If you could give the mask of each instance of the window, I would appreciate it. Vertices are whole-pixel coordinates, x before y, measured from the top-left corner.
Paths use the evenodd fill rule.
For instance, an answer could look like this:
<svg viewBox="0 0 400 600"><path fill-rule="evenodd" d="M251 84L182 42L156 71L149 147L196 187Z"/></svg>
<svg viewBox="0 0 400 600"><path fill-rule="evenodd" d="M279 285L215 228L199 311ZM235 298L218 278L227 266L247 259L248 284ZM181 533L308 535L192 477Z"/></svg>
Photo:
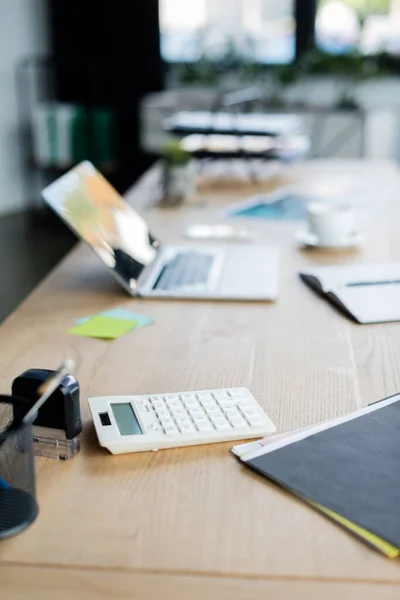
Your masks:
<svg viewBox="0 0 400 600"><path fill-rule="evenodd" d="M320 49L333 54L344 54L357 50L366 55L387 52L391 54L400 54L400 0L319 0L315 24L315 36L317 45Z"/></svg>
<svg viewBox="0 0 400 600"><path fill-rule="evenodd" d="M196 61L203 57L217 60L232 52L240 58L266 64L285 64L294 61L296 50L295 0L160 0L161 51L164 59L168 62L189 62Z"/></svg>

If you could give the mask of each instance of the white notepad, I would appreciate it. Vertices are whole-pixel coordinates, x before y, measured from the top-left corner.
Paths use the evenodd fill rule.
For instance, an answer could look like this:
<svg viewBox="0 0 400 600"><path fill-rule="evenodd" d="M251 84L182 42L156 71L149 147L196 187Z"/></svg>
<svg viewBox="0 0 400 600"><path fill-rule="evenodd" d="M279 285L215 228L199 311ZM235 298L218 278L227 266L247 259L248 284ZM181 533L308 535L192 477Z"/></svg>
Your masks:
<svg viewBox="0 0 400 600"><path fill-rule="evenodd" d="M391 263L360 264L352 265L332 266L315 268L301 272L300 277L309 285L339 307L358 322L364 324L400 321L400 263L393 262Z"/></svg>

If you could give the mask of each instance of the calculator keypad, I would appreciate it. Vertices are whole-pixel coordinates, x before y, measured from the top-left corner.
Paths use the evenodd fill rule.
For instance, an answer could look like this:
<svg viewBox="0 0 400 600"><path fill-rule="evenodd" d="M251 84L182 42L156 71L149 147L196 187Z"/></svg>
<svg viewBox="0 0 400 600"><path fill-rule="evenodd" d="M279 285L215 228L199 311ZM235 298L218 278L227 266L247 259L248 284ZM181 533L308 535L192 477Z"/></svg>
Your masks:
<svg viewBox="0 0 400 600"><path fill-rule="evenodd" d="M262 420L254 407L254 401L250 402L241 390L233 389L206 392L174 394L151 396L145 399L134 401L135 406L146 422L150 431L161 433L162 430L167 436L194 433L219 432L233 430L245 430L262 425Z"/></svg>

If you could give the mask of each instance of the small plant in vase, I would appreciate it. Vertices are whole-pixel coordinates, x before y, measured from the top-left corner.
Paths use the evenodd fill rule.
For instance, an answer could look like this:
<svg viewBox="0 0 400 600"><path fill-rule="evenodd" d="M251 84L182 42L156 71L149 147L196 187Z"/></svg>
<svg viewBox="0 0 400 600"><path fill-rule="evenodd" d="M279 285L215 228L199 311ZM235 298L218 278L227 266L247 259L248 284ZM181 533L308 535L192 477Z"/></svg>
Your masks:
<svg viewBox="0 0 400 600"><path fill-rule="evenodd" d="M182 146L179 140L174 139L165 144L163 153L164 165L164 190L162 204L166 206L173 206L178 205L184 202L185 198L192 193L195 185L195 177L191 155Z"/></svg>

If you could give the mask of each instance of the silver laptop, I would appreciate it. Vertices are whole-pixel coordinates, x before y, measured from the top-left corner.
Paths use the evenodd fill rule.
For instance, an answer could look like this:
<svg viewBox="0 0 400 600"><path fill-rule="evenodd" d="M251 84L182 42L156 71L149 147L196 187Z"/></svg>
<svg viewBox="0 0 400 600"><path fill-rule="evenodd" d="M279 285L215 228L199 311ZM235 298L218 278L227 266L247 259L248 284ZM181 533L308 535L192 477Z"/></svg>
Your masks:
<svg viewBox="0 0 400 600"><path fill-rule="evenodd" d="M152 235L146 222L118 193L90 162L84 161L41 192L46 202L75 233L90 246L117 279L130 294L145 297L160 297L198 299L256 300L275 300L278 293L278 248L269 246L223 244L213 245L187 244L163 245Z"/></svg>

